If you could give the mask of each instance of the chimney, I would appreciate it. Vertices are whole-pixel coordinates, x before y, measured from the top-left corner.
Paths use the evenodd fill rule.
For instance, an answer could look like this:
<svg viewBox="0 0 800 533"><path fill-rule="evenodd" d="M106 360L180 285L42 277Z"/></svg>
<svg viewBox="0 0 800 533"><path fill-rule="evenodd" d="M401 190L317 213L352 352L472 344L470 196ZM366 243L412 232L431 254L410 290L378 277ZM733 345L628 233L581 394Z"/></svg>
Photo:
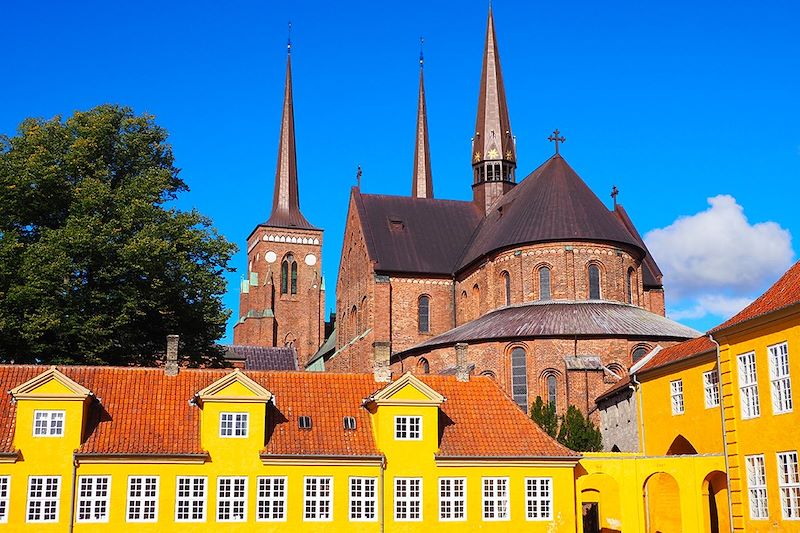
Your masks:
<svg viewBox="0 0 800 533"><path fill-rule="evenodd" d="M470 374L467 359L467 355L468 343L455 343L456 361L456 370L455 374L457 381L465 382L469 381Z"/></svg>
<svg viewBox="0 0 800 533"><path fill-rule="evenodd" d="M171 334L167 336L167 341L166 360L164 369L166 376L175 376L179 373L178 360L177 362L178 357L179 335Z"/></svg>
<svg viewBox="0 0 800 533"><path fill-rule="evenodd" d="M374 378L376 382L387 382L391 381L390 354L390 342L373 342L373 366Z"/></svg>

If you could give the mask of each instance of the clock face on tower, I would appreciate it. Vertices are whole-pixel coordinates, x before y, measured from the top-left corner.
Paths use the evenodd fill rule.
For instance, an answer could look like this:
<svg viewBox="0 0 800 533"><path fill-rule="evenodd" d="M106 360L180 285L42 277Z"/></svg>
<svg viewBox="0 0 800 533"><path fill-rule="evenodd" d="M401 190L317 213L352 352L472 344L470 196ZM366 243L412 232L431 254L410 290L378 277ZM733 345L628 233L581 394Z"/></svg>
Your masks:
<svg viewBox="0 0 800 533"><path fill-rule="evenodd" d="M305 257L305 262L308 266L312 266L316 264L317 260L316 256L313 254L307 254Z"/></svg>
<svg viewBox="0 0 800 533"><path fill-rule="evenodd" d="M276 253L273 251L269 251L265 253L265 260L269 263L273 263L276 261L277 257Z"/></svg>

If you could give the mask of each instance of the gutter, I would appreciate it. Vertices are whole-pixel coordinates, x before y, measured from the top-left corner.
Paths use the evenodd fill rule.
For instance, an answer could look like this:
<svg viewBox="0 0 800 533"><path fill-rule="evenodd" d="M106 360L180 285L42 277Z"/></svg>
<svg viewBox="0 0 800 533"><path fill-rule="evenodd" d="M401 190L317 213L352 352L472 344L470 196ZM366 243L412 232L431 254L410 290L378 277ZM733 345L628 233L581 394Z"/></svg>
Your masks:
<svg viewBox="0 0 800 533"><path fill-rule="evenodd" d="M713 338L713 334L708 334L709 340L716 345L716 357L718 378L719 382L718 385L719 391L721 426L723 445L723 453L725 461L727 489L728 491L728 513L729 523L733 528L733 517L732 500L730 496L730 481L729 477L730 469L728 453L728 446L724 410L724 404L723 397L720 360L720 344Z"/></svg>
<svg viewBox="0 0 800 533"><path fill-rule="evenodd" d="M646 455L645 436L645 423L643 415L643 397L641 389L641 383L636 378L636 374L631 374L630 379L633 384L632 387L634 391L638 393L637 396L638 396L637 400L641 432L641 453Z"/></svg>
<svg viewBox="0 0 800 533"><path fill-rule="evenodd" d="M71 483L70 513L69 532L72 533L74 529L75 519L76 493L76 484L77 470L79 463L77 455L74 451L73 454Z"/></svg>

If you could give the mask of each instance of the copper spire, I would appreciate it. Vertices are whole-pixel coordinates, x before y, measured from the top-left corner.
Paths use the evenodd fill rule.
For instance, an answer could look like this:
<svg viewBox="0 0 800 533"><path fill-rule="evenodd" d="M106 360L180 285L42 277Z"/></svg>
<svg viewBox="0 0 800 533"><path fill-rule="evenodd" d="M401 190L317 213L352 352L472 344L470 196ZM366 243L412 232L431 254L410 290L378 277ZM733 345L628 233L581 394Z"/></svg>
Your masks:
<svg viewBox="0 0 800 533"><path fill-rule="evenodd" d="M269 219L265 224L271 226L309 228L314 228L300 212L297 173L292 88L291 61L291 41L287 45L287 62L284 99L279 144L272 211Z"/></svg>
<svg viewBox="0 0 800 533"><path fill-rule="evenodd" d="M418 105L416 144L415 149L413 178L412 187L412 197L421 198L433 198L433 188L427 122L426 104L425 99L423 73L423 57L422 50L420 50L420 71ZM421 46L424 40L420 39Z"/></svg>
<svg viewBox="0 0 800 533"><path fill-rule="evenodd" d="M502 176L491 176L496 180L513 182L513 170L516 165L516 152L508 112L491 5L489 9L478 106L475 134L472 144L472 163L475 167L486 162L505 162ZM483 177L490 182L490 176ZM475 181L483 181L477 177Z"/></svg>

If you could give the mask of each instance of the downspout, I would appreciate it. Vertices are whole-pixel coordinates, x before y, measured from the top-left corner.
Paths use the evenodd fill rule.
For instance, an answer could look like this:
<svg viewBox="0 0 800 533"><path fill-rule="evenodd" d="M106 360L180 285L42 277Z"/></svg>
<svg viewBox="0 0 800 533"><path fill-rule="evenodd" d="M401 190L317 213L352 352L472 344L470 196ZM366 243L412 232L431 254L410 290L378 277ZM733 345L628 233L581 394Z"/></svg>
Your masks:
<svg viewBox="0 0 800 533"><path fill-rule="evenodd" d="M637 393L638 398L637 402L638 406L639 416L641 432L641 451L643 455L646 455L645 436L645 423L643 415L643 396L641 390L641 384L636 378L635 374L631 374L631 380L634 385L634 389Z"/></svg>
<svg viewBox="0 0 800 533"><path fill-rule="evenodd" d="M383 456L381 462L379 475L380 493L380 532L384 533L385 527L385 502L384 479L384 472L385 468L386 460L385 456Z"/></svg>
<svg viewBox="0 0 800 533"><path fill-rule="evenodd" d="M725 461L726 475L726 481L728 496L728 507L729 523L732 531L733 529L733 517L731 493L730 494L729 462L727 436L725 424L724 406L722 390L722 385L720 359L720 346L710 333L707 338L716 346L716 359L719 384L718 383L719 390L720 408L721 426L723 442L723 453Z"/></svg>
<svg viewBox="0 0 800 533"><path fill-rule="evenodd" d="M72 473L71 480L71 488L70 511L69 532L71 533L74 531L75 515L75 509L76 483L76 479L78 463L78 459L73 451Z"/></svg>

